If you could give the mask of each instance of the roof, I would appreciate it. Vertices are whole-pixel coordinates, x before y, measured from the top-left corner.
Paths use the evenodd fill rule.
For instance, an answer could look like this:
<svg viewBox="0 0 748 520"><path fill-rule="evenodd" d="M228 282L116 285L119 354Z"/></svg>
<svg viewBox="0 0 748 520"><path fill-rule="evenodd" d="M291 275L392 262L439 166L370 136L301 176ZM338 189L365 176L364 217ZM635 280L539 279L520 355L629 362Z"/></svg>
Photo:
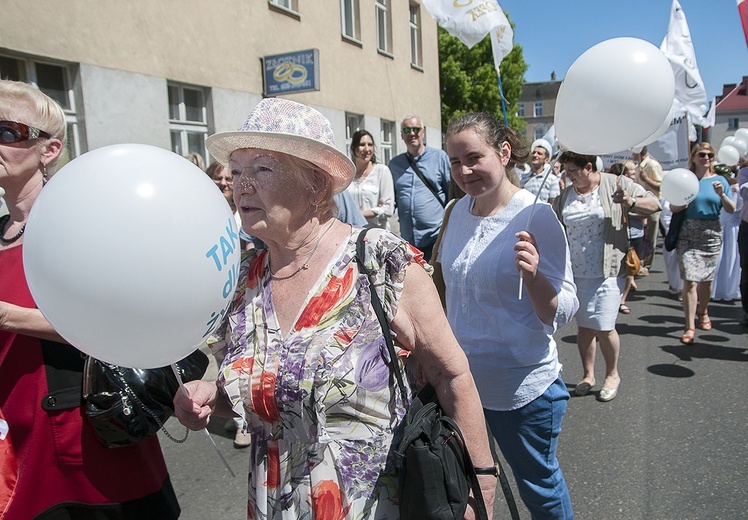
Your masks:
<svg viewBox="0 0 748 520"><path fill-rule="evenodd" d="M556 99L562 81L549 81L547 82L543 82L525 83L523 86L521 95L518 101L525 101L547 99Z"/></svg>
<svg viewBox="0 0 748 520"><path fill-rule="evenodd" d="M740 84L727 84L723 86L723 94L717 98L716 112L727 111L748 110L748 76L744 76Z"/></svg>

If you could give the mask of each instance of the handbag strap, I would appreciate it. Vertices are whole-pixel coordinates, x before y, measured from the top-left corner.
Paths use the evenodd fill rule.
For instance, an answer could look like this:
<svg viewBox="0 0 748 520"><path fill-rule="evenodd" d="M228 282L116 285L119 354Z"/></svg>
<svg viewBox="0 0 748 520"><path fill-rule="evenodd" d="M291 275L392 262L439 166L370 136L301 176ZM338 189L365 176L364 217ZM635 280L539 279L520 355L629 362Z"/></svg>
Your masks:
<svg viewBox="0 0 748 520"><path fill-rule="evenodd" d="M437 189L433 185L423 174L420 170L415 162L412 158L409 153L406 152L406 157L410 165L415 173L419 178L422 182L431 192L443 208L446 207L447 202L443 201L439 195Z"/></svg>

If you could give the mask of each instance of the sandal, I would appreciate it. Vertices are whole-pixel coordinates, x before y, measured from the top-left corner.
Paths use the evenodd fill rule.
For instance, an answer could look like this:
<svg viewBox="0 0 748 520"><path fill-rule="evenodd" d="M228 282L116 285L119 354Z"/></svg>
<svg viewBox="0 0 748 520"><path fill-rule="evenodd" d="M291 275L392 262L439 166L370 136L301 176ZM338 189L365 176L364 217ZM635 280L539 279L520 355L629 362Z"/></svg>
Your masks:
<svg viewBox="0 0 748 520"><path fill-rule="evenodd" d="M712 323L707 312L705 312L701 314L697 312L697 315L699 319L699 327L703 330L711 330L712 328Z"/></svg>
<svg viewBox="0 0 748 520"><path fill-rule="evenodd" d="M685 344L690 345L694 343L695 331L695 329L690 328L686 328L688 329L685 329L684 333L681 338L681 343Z"/></svg>
<svg viewBox="0 0 748 520"><path fill-rule="evenodd" d="M631 309L625 304L620 304L619 308L619 312L623 314L629 314L631 313Z"/></svg>

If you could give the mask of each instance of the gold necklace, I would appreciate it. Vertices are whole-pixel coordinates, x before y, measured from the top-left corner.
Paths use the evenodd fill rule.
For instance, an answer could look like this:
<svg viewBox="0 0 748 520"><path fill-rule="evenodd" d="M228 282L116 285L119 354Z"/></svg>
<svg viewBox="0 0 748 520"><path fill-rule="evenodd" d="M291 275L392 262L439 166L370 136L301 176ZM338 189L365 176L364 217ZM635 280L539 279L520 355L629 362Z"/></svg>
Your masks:
<svg viewBox="0 0 748 520"><path fill-rule="evenodd" d="M288 279L294 276L300 272L300 271L308 269L309 266L308 263L316 251L322 239L325 235L331 228L335 221L335 218L332 218L330 223L323 233L319 237L313 249L309 255L299 268L291 274L284 276L278 276L272 273L272 270L270 270L270 275L271 279L276 280L283 280Z"/></svg>

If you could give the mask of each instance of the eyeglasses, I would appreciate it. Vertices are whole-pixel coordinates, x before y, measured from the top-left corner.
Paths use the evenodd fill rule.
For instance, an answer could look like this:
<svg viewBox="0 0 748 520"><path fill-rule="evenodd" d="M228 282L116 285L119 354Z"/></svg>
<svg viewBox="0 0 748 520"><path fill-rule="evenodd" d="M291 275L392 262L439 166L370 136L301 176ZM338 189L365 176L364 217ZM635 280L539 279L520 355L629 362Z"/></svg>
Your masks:
<svg viewBox="0 0 748 520"><path fill-rule="evenodd" d="M698 152L698 156L703 159L709 157L707 158L713 159L715 156L715 154L706 152Z"/></svg>
<svg viewBox="0 0 748 520"><path fill-rule="evenodd" d="M412 132L417 135L422 129L422 127L403 127L401 131L405 134L409 134Z"/></svg>
<svg viewBox="0 0 748 520"><path fill-rule="evenodd" d="M41 137L51 138L50 134L39 129L22 123L11 121L0 121L0 143L16 143Z"/></svg>

